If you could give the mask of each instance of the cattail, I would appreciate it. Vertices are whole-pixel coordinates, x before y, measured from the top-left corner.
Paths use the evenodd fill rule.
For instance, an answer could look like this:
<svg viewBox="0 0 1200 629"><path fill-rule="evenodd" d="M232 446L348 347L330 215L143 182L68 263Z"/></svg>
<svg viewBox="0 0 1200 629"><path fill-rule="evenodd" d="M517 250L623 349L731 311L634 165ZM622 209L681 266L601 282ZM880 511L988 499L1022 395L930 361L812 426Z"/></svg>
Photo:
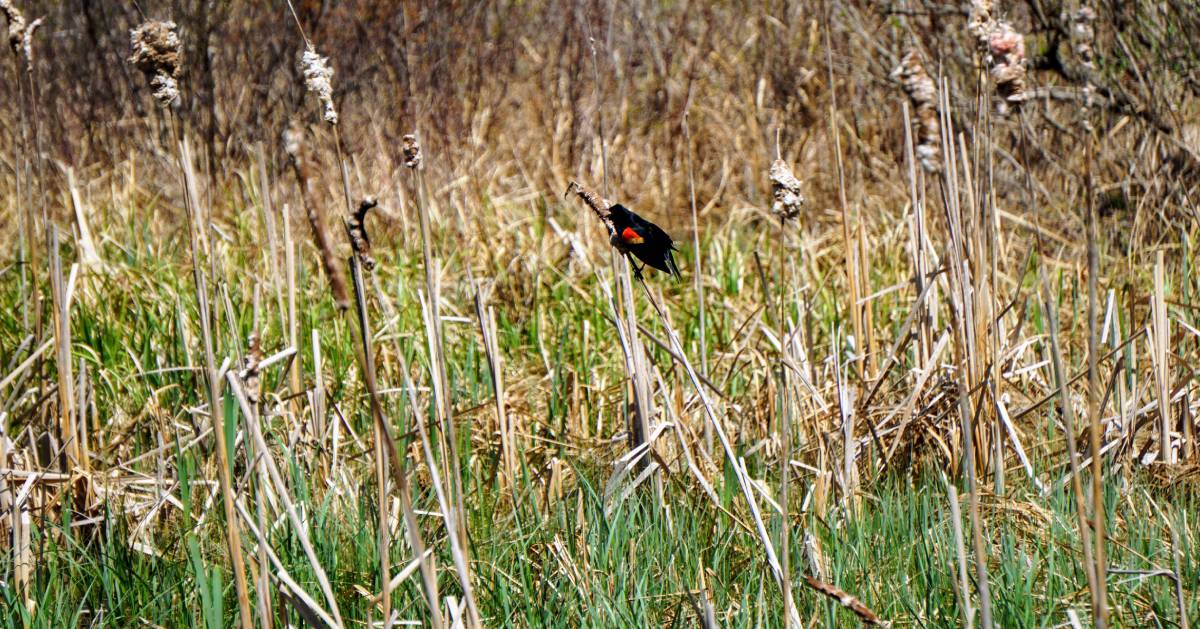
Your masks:
<svg viewBox="0 0 1200 629"><path fill-rule="evenodd" d="M3 12L8 22L8 36L9 44L15 55L18 54L23 46L27 24L23 14L12 4L11 0L0 0L0 12Z"/></svg>
<svg viewBox="0 0 1200 629"><path fill-rule="evenodd" d="M12 4L11 0L0 0L0 13L4 14L8 23L8 32L9 44L15 55L24 56L28 65L32 66L32 39L34 32L43 24L43 19L39 18L27 23L22 13Z"/></svg>
<svg viewBox="0 0 1200 629"><path fill-rule="evenodd" d="M315 50L310 48L303 51L300 65L307 89L317 95L324 108L323 118L326 122L336 125L338 121L338 115L332 99L332 87L333 69L329 66L328 59L317 54Z"/></svg>
<svg viewBox="0 0 1200 629"><path fill-rule="evenodd" d="M372 197L366 197L361 201L359 206L347 221L347 231L354 252L363 268L368 272L374 270L375 262L371 254L371 244L365 225L365 218L368 211L378 205L376 198Z"/></svg>
<svg viewBox="0 0 1200 629"><path fill-rule="evenodd" d="M164 107L177 107L180 101L177 79L180 73L180 43L174 22L151 20L131 31L131 40L132 54L129 61L150 78L154 98Z"/></svg>
<svg viewBox="0 0 1200 629"><path fill-rule="evenodd" d="M882 621L876 614L858 599L852 595L831 584L822 581L812 576L805 576L805 583L811 588L837 601L845 608L853 612L866 625L881 625Z"/></svg>
<svg viewBox="0 0 1200 629"><path fill-rule="evenodd" d="M599 219L603 222L612 230L611 221L610 203L605 199L599 196L593 191L574 181L571 181L565 194L569 196L571 194L576 194L596 215Z"/></svg>
<svg viewBox="0 0 1200 629"><path fill-rule="evenodd" d="M994 24L992 16L993 4L992 0L972 0L967 23L967 32L975 39L977 48L984 53L987 49L988 39Z"/></svg>
<svg viewBox="0 0 1200 629"><path fill-rule="evenodd" d="M1094 94L1093 76L1095 71L1094 52L1095 29L1094 24L1096 17L1094 10L1087 6L1082 6L1072 17L1072 27L1071 36L1074 52L1080 64L1080 69L1085 81L1083 89L1083 106L1085 114L1093 106Z"/></svg>
<svg viewBox="0 0 1200 629"><path fill-rule="evenodd" d="M1009 106L1019 107L1026 96L1026 75L1024 37L1005 21L997 21L988 37L988 50L992 79L1001 98L999 113L1006 114Z"/></svg>
<svg viewBox="0 0 1200 629"><path fill-rule="evenodd" d="M404 165L409 168L414 169L419 168L422 158L421 148L415 135L408 134L402 137L402 148L404 159Z"/></svg>
<svg viewBox="0 0 1200 629"><path fill-rule="evenodd" d="M261 344L258 332L251 332L247 342L248 348L242 362L242 368L239 375L244 387L247 398L250 402L257 404L261 398L261 383L259 366L262 360Z"/></svg>
<svg viewBox="0 0 1200 629"><path fill-rule="evenodd" d="M917 141L915 151L918 159L925 171L932 173L941 171L940 152L940 128L937 104L937 92L933 81L924 68L916 50L909 50L891 74L892 79L900 82L914 109L917 121Z"/></svg>
<svg viewBox="0 0 1200 629"><path fill-rule="evenodd" d="M769 169L769 177L772 184L774 200L772 211L782 221L796 218L806 201L800 189L801 183L794 175L787 163L781 159L776 159Z"/></svg>

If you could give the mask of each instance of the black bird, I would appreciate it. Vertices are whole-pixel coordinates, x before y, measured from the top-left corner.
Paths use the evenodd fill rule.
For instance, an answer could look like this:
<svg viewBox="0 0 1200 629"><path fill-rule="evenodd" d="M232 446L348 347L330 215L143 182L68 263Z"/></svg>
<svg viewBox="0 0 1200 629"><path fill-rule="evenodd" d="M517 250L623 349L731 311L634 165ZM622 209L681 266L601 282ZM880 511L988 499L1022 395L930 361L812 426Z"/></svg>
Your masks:
<svg viewBox="0 0 1200 629"><path fill-rule="evenodd" d="M613 246L623 253L633 255L646 265L681 279L680 272L673 256L674 246L672 238L661 228L619 204L609 207L610 241ZM640 279L642 270L634 265L634 272Z"/></svg>

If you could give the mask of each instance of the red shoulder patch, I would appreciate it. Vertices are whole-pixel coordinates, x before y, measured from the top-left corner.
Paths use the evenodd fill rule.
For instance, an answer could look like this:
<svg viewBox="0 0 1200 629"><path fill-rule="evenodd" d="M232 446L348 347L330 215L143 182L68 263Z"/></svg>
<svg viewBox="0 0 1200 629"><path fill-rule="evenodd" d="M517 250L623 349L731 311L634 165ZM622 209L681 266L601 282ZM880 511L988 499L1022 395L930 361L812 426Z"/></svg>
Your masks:
<svg viewBox="0 0 1200 629"><path fill-rule="evenodd" d="M630 227L626 227L621 233L620 235L623 241L628 244L642 244L644 241L643 237Z"/></svg>

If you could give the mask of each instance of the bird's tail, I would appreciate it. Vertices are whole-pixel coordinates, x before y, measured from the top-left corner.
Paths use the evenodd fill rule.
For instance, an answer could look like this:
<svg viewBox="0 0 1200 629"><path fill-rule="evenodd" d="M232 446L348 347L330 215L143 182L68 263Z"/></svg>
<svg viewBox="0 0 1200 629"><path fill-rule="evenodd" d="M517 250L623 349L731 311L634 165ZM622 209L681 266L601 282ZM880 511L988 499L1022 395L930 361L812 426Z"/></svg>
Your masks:
<svg viewBox="0 0 1200 629"><path fill-rule="evenodd" d="M678 280L683 280L678 266L674 258L672 251L668 250L666 257L666 264L671 275L672 275Z"/></svg>

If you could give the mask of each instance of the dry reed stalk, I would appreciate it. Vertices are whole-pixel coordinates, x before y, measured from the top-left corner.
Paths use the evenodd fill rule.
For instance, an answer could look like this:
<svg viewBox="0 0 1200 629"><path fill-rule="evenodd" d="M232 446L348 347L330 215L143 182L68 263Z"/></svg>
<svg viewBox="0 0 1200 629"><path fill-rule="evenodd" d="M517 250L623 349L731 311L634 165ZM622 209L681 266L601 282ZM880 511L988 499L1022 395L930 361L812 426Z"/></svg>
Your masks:
<svg viewBox="0 0 1200 629"><path fill-rule="evenodd" d="M246 629L253 626L238 523L235 507L235 498L230 477L229 450L218 409L223 408L219 373L216 364L208 291L201 261L200 244L202 230L196 219L200 213L191 156L186 137L179 142L179 163L185 185L184 205L188 218L194 288L196 294L204 352L204 372L207 383L207 399L209 403L209 419L216 442L218 471L218 478L224 507L226 540L234 573L241 624Z"/></svg>
<svg viewBox="0 0 1200 629"><path fill-rule="evenodd" d="M767 178L771 181L774 201L772 211L779 219L778 263L780 274L778 304L778 331L780 342L778 372L779 376L780 440L780 502L782 511L780 539L781 569L783 576L784 621L785 627L792 613L790 606L792 602L790 560L790 464L792 449L792 411L787 362L790 335L787 329L786 304L786 293L789 286L785 256L786 252L786 229L788 221L798 218L805 202L801 184L785 161L779 158L777 141L777 157L770 167Z"/></svg>
<svg viewBox="0 0 1200 629"><path fill-rule="evenodd" d="M79 262L84 269L91 269L103 267L103 263L98 253L92 237L90 226L86 216L87 210L83 203L75 180L74 169L68 167L64 167L68 190L72 205L73 213L78 233Z"/></svg>
<svg viewBox="0 0 1200 629"><path fill-rule="evenodd" d="M465 534L460 537L460 531L465 531L465 526L458 523L458 512L443 484L438 470L439 466L422 415L414 414L414 423L419 435L428 470L443 517L447 537L450 543L452 556L463 593L464 600L474 627L480 627L478 612L474 599L466 547L463 541ZM432 332L433 324L429 319L431 313L428 300L420 295L428 340L432 343ZM410 399L416 400L416 390L406 369L404 375ZM436 408L444 400L435 390L433 403ZM436 374L431 374L433 382L437 386L438 380ZM442 462L445 467L447 457L443 457ZM435 369L431 364L431 372Z"/></svg>
<svg viewBox="0 0 1200 629"><path fill-rule="evenodd" d="M276 297L279 321L288 322L288 315L284 298L284 274L281 270L280 247L279 241L280 237L275 211L271 196L271 183L268 175L265 152L260 144L255 152L255 162L257 173L264 231L266 236L267 248L265 255L267 259L267 271L272 289ZM292 347L297 347L293 342Z"/></svg>
<svg viewBox="0 0 1200 629"><path fill-rule="evenodd" d="M257 570L258 576L256 580L256 605L261 629L272 629L273 623L273 615L271 611L271 604L270 577L267 569L270 563L265 544L256 542L258 566ZM266 531L267 511L266 500L264 496L269 485L263 463L260 461L250 475L254 487L255 515L258 529ZM252 461L260 458L256 449L247 444L247 455Z"/></svg>
<svg viewBox="0 0 1200 629"><path fill-rule="evenodd" d="M1180 540L1178 532L1168 521L1167 526L1171 539L1175 597L1179 612L1179 629L1189 629L1189 621L1186 600L1184 594L1182 574L1182 553L1180 547Z"/></svg>
<svg viewBox="0 0 1200 629"><path fill-rule="evenodd" d="M390 545L386 469L388 464L384 436L386 421L379 400L372 346L369 316L362 276L362 260L364 256L369 260L368 241L365 226L362 222L367 209L374 205L363 202L362 214L353 216L347 223L347 233L354 245L355 252L349 259L355 295L355 302L358 318L361 347L362 376L368 392L373 420L373 463L377 487L378 517L378 543L380 581L382 590L380 597L384 626L389 627L392 621L390 582ZM359 231L359 239L355 241L355 230ZM357 228L352 226L357 218Z"/></svg>
<svg viewBox="0 0 1200 629"><path fill-rule="evenodd" d="M487 304L487 298L476 284L474 302L482 340L491 376L497 426L500 437L504 487L513 492L516 488L516 474L518 467L516 452L518 448L516 431L508 415L503 376L503 357L499 345L494 308Z"/></svg>
<svg viewBox="0 0 1200 629"><path fill-rule="evenodd" d="M785 576L754 496L753 482L745 468L741 465L732 444L715 414L714 407L699 376L684 352L681 341L662 308L650 292L643 279L640 283L648 300L657 314L666 332L673 351L672 355L683 367L700 401L707 419L712 425L714 433L724 452L728 465L733 467L736 481L750 509L756 532L763 547L769 568L782 594L789 589L785 587ZM787 605L792 611L788 626L802 627L794 602L790 601Z"/></svg>
<svg viewBox="0 0 1200 629"><path fill-rule="evenodd" d="M18 87L19 151L13 161L16 184L16 199L19 214L23 204L24 232L21 260L27 264L21 269L22 291L27 271L31 281L31 300L23 305L23 321L29 329L28 303L32 303L34 312L32 328L36 337L41 338L44 333L43 295L38 273L37 220L34 209L37 204L41 207L41 224L44 246L49 247L49 222L43 171L43 159L37 158L43 154L39 103L40 83L36 80L32 43L33 35L43 22L40 17L28 23L20 10L9 0L0 0L0 10L7 18L9 43L14 55L13 78ZM29 146L30 118L32 122L33 147ZM24 60L24 83L21 74L22 60ZM35 188L40 198L36 204L34 198ZM42 387L42 380L38 379L39 393ZM42 364L39 359L37 367L39 372Z"/></svg>
<svg viewBox="0 0 1200 629"><path fill-rule="evenodd" d="M1151 297L1151 323L1150 352L1154 369L1154 378L1159 414L1159 460L1169 465L1177 463L1171 439L1170 387L1169 354L1170 335L1165 288L1164 269L1164 253L1159 249L1153 272L1154 293Z"/></svg>
<svg viewBox="0 0 1200 629"><path fill-rule="evenodd" d="M977 335L980 315L974 301L975 289L968 272L967 261L970 257L968 224L964 225L964 215L961 205L962 196L959 190L960 166L956 150L946 150L945 155L945 175L941 180L944 211L948 229L949 287L948 294L953 327L956 332L954 347L954 379L963 445L961 468L963 480L968 492L968 513L971 524L981 626L985 629L994 628L982 519L979 510L979 494L976 475L981 466L975 443L977 438L975 417L971 394L981 376ZM948 82L944 80L941 91L942 145L953 148L955 135L950 117ZM962 164L967 191L973 187L965 158ZM968 195L968 205L974 203ZM981 401L976 407L984 408Z"/></svg>
<svg viewBox="0 0 1200 629"><path fill-rule="evenodd" d="M49 227L49 260L50 286L52 299L53 333L58 381L58 429L66 457L66 465L61 469L67 473L73 473L77 469L86 472L89 467L88 462L82 459L76 431L77 419L74 391L73 368L71 357L70 292L63 274L58 231L52 223Z"/></svg>
<svg viewBox="0 0 1200 629"><path fill-rule="evenodd" d="M1045 275L1041 272L1041 280L1044 297L1043 305L1045 310L1050 341L1051 365L1060 400L1060 409L1063 419L1070 471L1085 570L1094 610L1099 605L1096 599L1099 590L1097 580L1106 577L1097 573L1086 509L1086 495L1083 490L1081 471L1077 447L1073 405L1070 397L1068 381L1060 347L1058 316L1057 306ZM1094 454L1099 459L1099 451Z"/></svg>
<svg viewBox="0 0 1200 629"><path fill-rule="evenodd" d="M248 438L252 439L260 463L264 465L268 476L274 488L275 494L280 500L283 512L293 528L297 539L311 567L328 605L337 627L343 625L331 584L310 542L307 526L300 518L297 509L286 484L262 433L257 413L247 392L246 384L235 370L227 370L224 375L245 420ZM266 540L260 540L259 544L265 544Z"/></svg>
<svg viewBox="0 0 1200 629"><path fill-rule="evenodd" d="M972 629L974 622L975 611L971 605L969 594L969 585L966 553L962 528L962 521L958 490L943 473L942 481L946 488L950 512L956 559L957 577L955 591L958 596L963 625L967 629Z"/></svg>
<svg viewBox="0 0 1200 629"><path fill-rule="evenodd" d="M693 237L694 276L693 281L697 299L698 336L700 362L700 372L702 376L708 377L708 361L706 311L706 302L704 289L702 255L699 232L693 161L693 148L688 116L691 100L689 96L681 122L686 149L685 153ZM713 443L711 427L705 422L703 432L703 441L705 452L711 455Z"/></svg>
<svg viewBox="0 0 1200 629"><path fill-rule="evenodd" d="M254 523L253 519L239 502L237 510L248 530L265 553L275 570L271 575L285 587L279 589L281 599L289 602L311 626L341 627L341 623L335 619L318 604L290 574L272 549L266 536Z"/></svg>
<svg viewBox="0 0 1200 629"><path fill-rule="evenodd" d="M241 625L247 629L253 626L234 495L230 475L229 449L218 413L222 407L219 377L215 361L211 317L205 277L201 265L201 238L205 231L197 218L203 215L196 187L190 150L176 118L176 129L179 154L179 165L184 184L184 204L188 219L194 286L201 321L210 423L216 440L218 477L224 507L226 540L234 574ZM130 33L133 54L129 60L149 76L157 100L166 108L178 104L179 94L175 78L179 73L179 42L172 22L148 21ZM211 254L210 264L215 268L215 252Z"/></svg>
<svg viewBox="0 0 1200 629"><path fill-rule="evenodd" d="M408 134L401 139L404 164L411 172L411 182L414 190L421 232L422 254L428 300L425 317L426 331L436 403L435 409L441 428L439 439L440 450L443 454L442 461L443 476L451 483L449 494L461 517L454 519L464 527L455 532L464 548L468 548L468 538L465 527L465 510L463 506L461 474L459 464L457 437L452 405L450 401L448 377L444 356L444 333L440 312L439 258L434 256L429 212L430 206L424 175L423 154L416 134Z"/></svg>
<svg viewBox="0 0 1200 629"><path fill-rule="evenodd" d="M289 159L298 187L302 204L305 210L314 241L321 255L321 261L339 312L345 312L350 306L343 269L330 233L323 204L317 203L313 196L313 174L310 167L312 157L303 140L303 130L299 122L294 120L283 134L284 149Z"/></svg>
<svg viewBox="0 0 1200 629"><path fill-rule="evenodd" d="M824 15L824 27L825 51L830 99L828 114L829 132L833 139L835 163L838 178L839 210L842 234L842 243L850 306L850 316L854 333L855 365L859 382L863 381L863 369L864 365L862 308L859 302L861 290L858 284L859 273L856 266L857 257L852 246L850 209L847 196L845 171L842 154L839 104L832 58L831 27L832 17L830 8Z"/></svg>
<svg viewBox="0 0 1200 629"><path fill-rule="evenodd" d="M1098 287L1099 276L1098 225L1095 198L1095 183L1092 168L1096 140L1093 133L1089 113L1092 102L1092 77L1094 69L1092 46L1095 34L1092 25L1096 14L1086 6L1072 13L1072 28L1071 37L1075 53L1080 59L1086 80L1082 110L1083 130L1085 134L1085 176L1086 214L1085 219L1087 258L1088 386L1087 406L1092 467L1091 500L1095 547L1093 557L1097 588L1094 593L1092 610L1095 626L1099 629L1106 629L1109 624L1109 612L1107 600L1106 521L1103 486L1102 420L1100 413L1101 388L1098 358L1101 348L1098 319L1099 300Z"/></svg>
<svg viewBox="0 0 1200 629"><path fill-rule="evenodd" d="M649 379L644 362L644 351L639 341L636 313L633 303L628 262L612 248L613 261L620 307L613 305L613 319L621 339L628 377L634 400L635 420L629 427L631 438L630 449L637 448L643 444L650 433L649 417L653 414L652 402L649 390ZM610 201L574 180L568 184L567 195L575 194L589 208L605 227L610 237L616 232L610 217ZM605 291L609 290L605 283Z"/></svg>

